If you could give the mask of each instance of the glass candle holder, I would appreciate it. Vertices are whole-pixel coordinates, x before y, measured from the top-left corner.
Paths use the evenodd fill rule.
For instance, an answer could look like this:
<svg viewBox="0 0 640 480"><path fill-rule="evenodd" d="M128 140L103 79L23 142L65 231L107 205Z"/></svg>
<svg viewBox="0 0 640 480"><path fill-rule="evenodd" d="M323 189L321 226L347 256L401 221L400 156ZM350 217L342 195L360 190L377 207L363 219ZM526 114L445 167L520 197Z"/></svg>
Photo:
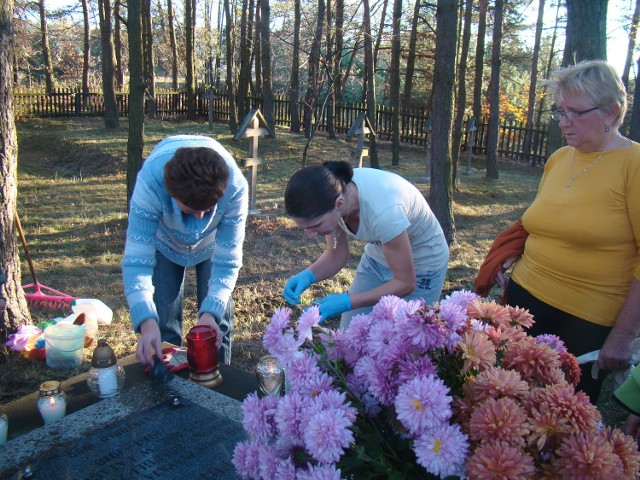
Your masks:
<svg viewBox="0 0 640 480"><path fill-rule="evenodd" d="M37 407L44 421L45 425L58 420L64 417L66 412L66 394L60 389L60 382L56 381L47 381L40 384L39 396L37 400Z"/></svg>
<svg viewBox="0 0 640 480"><path fill-rule="evenodd" d="M87 382L89 389L100 398L106 398L118 395L121 391L124 385L126 375L124 370L117 362L114 351L108 344L105 339L99 339L97 347L94 351L91 363L92 366L88 373Z"/></svg>
<svg viewBox="0 0 640 480"><path fill-rule="evenodd" d="M260 390L263 395L281 395L284 382L284 370L278 363L276 357L270 355L266 355L261 357L256 367L256 374Z"/></svg>
<svg viewBox="0 0 640 480"><path fill-rule="evenodd" d="M8 435L8 418L6 414L0 413L0 445L4 445L7 441Z"/></svg>
<svg viewBox="0 0 640 480"><path fill-rule="evenodd" d="M191 372L198 374L208 373L218 369L218 351L216 348L216 333L213 328L207 325L196 325L190 330L186 336L187 342L187 359Z"/></svg>

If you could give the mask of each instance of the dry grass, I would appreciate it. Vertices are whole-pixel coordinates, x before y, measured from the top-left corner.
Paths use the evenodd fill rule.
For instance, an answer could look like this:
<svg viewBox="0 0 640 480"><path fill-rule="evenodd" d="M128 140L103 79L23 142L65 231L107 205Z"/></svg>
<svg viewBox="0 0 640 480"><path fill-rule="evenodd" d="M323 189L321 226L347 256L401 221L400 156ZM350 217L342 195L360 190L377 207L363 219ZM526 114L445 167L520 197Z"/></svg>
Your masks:
<svg viewBox="0 0 640 480"><path fill-rule="evenodd" d="M136 338L131 329L122 289L119 264L123 248L126 225L126 192L125 181L127 125L125 120L117 131L105 131L99 118L76 120L33 120L19 123L19 211L40 282L78 297L99 298L114 310L114 320L111 326L101 327L99 335L107 339L120 358L135 351ZM310 240L283 215L282 196L287 179L299 166L305 138L280 131L277 139L261 139L260 150L267 160L259 167L257 197L259 213L250 216L247 227L244 263L234 294L237 315L232 365L250 371L263 352L261 337L270 316L276 309L286 305L280 295L286 279L306 266L323 251L322 240ZM445 293L462 288L471 288L478 268L496 234L518 218L533 198L542 169L510 161L500 161L500 180L486 180L480 159L474 159L471 171L460 175L454 198L454 211L457 243L451 247L450 267L445 286ZM14 351L0 356L0 404L36 390L42 379L65 379L88 368L92 351L86 348L84 365L73 371L47 369L43 363L24 359ZM216 125L212 133L201 123L148 121L145 126L145 156L161 138L178 133L210 133L222 143L239 159L247 155L247 142L234 142L226 125ZM383 143L381 150L381 168L395 171L412 181L426 194L429 180L424 175L424 148L403 147L400 167L391 166L390 149ZM309 163L329 159L348 159L355 143L318 137L309 151ZM326 292L341 291L349 284L363 245L353 245L351 264L342 274L311 289L308 299ZM196 318L193 276L187 275L185 317L188 328ZM32 310L36 320L69 313ZM23 261L23 280L31 283L28 266Z"/></svg>

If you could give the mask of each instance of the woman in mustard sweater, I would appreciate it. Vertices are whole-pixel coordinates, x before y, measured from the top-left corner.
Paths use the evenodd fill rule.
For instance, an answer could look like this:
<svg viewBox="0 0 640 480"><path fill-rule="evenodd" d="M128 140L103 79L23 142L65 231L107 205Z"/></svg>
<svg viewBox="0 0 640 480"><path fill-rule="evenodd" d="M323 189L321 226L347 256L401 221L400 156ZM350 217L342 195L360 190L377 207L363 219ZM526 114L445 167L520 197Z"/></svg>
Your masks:
<svg viewBox="0 0 640 480"><path fill-rule="evenodd" d="M600 349L597 365L600 370L626 369L631 355L631 343L638 336L640 328L640 146L617 132L626 112L626 91L615 70L606 61L587 61L558 71L553 78L545 82L558 107L550 116L558 121L567 145L557 151L548 159L535 199L522 218L522 225L528 233L523 255L506 261L496 278L497 283L507 288L507 303L529 309L536 322L530 331L533 336L543 333L558 335L575 356ZM597 400L605 375L592 379L591 364L583 366L580 389L588 394L594 404ZM507 285L502 272L516 263Z"/></svg>

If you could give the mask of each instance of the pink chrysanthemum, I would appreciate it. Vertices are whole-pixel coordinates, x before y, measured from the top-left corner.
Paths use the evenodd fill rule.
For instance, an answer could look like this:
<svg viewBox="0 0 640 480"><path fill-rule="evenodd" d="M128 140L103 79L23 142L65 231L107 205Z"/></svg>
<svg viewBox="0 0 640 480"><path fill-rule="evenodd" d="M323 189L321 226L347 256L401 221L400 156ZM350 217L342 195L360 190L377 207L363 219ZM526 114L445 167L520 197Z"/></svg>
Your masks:
<svg viewBox="0 0 640 480"><path fill-rule="evenodd" d="M507 308L498 304L494 301L490 302L475 300L467 308L467 315L471 318L475 318L491 324L495 326L509 326L511 321L511 316Z"/></svg>
<svg viewBox="0 0 640 480"><path fill-rule="evenodd" d="M256 439L263 441L270 439L275 435L276 431L274 416L278 401L278 397L268 396L261 398L255 393L250 393L242 404L243 418L243 427L250 436Z"/></svg>
<svg viewBox="0 0 640 480"><path fill-rule="evenodd" d="M308 401L296 392L290 392L281 399L276 408L274 416L275 423L277 427L279 436L288 440L292 446L304 446L303 436L304 429L309 418L313 411L309 411Z"/></svg>
<svg viewBox="0 0 640 480"><path fill-rule="evenodd" d="M312 411L316 411L332 409L339 409L343 410L347 418L351 421L355 421L357 414L357 410L351 406L351 402L347 401L347 393L335 390L323 391L313 399L313 403L310 407Z"/></svg>
<svg viewBox="0 0 640 480"><path fill-rule="evenodd" d="M506 346L519 341L527 337L527 335L521 327L517 325L501 325L497 326L490 326L485 330L490 340L498 350L503 350Z"/></svg>
<svg viewBox="0 0 640 480"><path fill-rule="evenodd" d="M464 472L464 465L469 449L468 438L460 429L458 425L451 425L445 422L426 431L417 438L414 443L414 448L418 463L425 468L428 472L441 478L448 476L461 476Z"/></svg>
<svg viewBox="0 0 640 480"><path fill-rule="evenodd" d="M388 295L380 298L380 300L372 307L371 316L378 320L393 321L397 310L401 304L406 301L394 295Z"/></svg>
<svg viewBox="0 0 640 480"><path fill-rule="evenodd" d="M396 339L398 334L394 327L393 322L387 320L379 319L371 326L365 348L365 352L373 357L377 357L385 352L385 351Z"/></svg>
<svg viewBox="0 0 640 480"><path fill-rule="evenodd" d="M239 443L235 446L232 461L237 472L240 477L245 480L249 480L259 478L260 464L260 443L254 439L250 441L244 441Z"/></svg>
<svg viewBox="0 0 640 480"><path fill-rule="evenodd" d="M530 397L533 405L540 412L550 412L555 414L560 418L566 418L569 422L574 432L591 432L596 430L601 420L601 416L596 407L590 403L589 397L581 391L575 392L572 386L567 383L560 383L533 390Z"/></svg>
<svg viewBox="0 0 640 480"><path fill-rule="evenodd" d="M431 350L443 347L450 333L443 318L438 315L434 310L426 310L417 312L407 317L402 329L402 333L403 338L414 346L424 350ZM398 332L393 332L395 336Z"/></svg>
<svg viewBox="0 0 640 480"><path fill-rule="evenodd" d="M533 446L539 451L550 451L554 450L559 446L562 439L572 432L572 428L568 419L563 417L559 417L556 413L549 411L545 411L541 412L535 409L530 412L528 419L530 433L527 439L528 445Z"/></svg>
<svg viewBox="0 0 640 480"><path fill-rule="evenodd" d="M397 373L400 384L407 382L418 376L438 375L437 374L436 368L430 357L426 355L420 356L406 355L405 357L400 359L397 363Z"/></svg>
<svg viewBox="0 0 640 480"><path fill-rule="evenodd" d="M560 360L561 364L561 369L567 382L575 388L580 381L582 372L581 371L579 363L576 357L572 354L565 350L564 352L559 353Z"/></svg>
<svg viewBox="0 0 640 480"><path fill-rule="evenodd" d="M535 322L531 313L527 309L523 309L519 307L508 306L507 308L511 318L512 325L519 325L525 328L530 328Z"/></svg>
<svg viewBox="0 0 640 480"><path fill-rule="evenodd" d="M346 380L346 384L351 394L353 394L359 401L363 407L365 414L375 418L382 410L379 403L368 390L368 384L367 380L353 373L348 373Z"/></svg>
<svg viewBox="0 0 640 480"><path fill-rule="evenodd" d="M526 382L523 381L521 376L518 372L497 367L489 367L476 376L473 382L467 382L471 389L474 401L479 403L489 398L493 398L510 397L518 399L525 398L529 393L529 388Z"/></svg>
<svg viewBox="0 0 640 480"><path fill-rule="evenodd" d="M536 343L544 343L553 348L559 355L567 351L566 347L564 343L561 338L556 335L550 334L542 334L535 337Z"/></svg>
<svg viewBox="0 0 640 480"><path fill-rule="evenodd" d="M509 344L506 349L502 361L502 366L507 369L514 369L519 371L524 380L545 378L550 370L561 366L558 354L550 347L543 343L537 344L534 337L527 337L519 341Z"/></svg>
<svg viewBox="0 0 640 480"><path fill-rule="evenodd" d="M512 445L520 444L524 444L524 436L528 434L527 416L523 408L512 398L505 397L497 399L490 398L478 406L471 415L470 424L470 435L473 440L485 442L490 442L505 441Z"/></svg>
<svg viewBox="0 0 640 480"><path fill-rule="evenodd" d="M621 430L607 427L602 429L600 433L605 437L612 446L614 452L622 461L624 472L623 478L637 480L640 476L640 453L638 450L638 446L633 437L629 435L625 435Z"/></svg>
<svg viewBox="0 0 640 480"><path fill-rule="evenodd" d="M334 465L330 464L324 464L320 465L309 465L308 470L299 470L297 473L296 480L341 480L341 470Z"/></svg>
<svg viewBox="0 0 640 480"><path fill-rule="evenodd" d="M303 391L307 390L312 379L315 379L321 372L314 354L306 351L303 354L293 359L287 371L287 378L292 390Z"/></svg>
<svg viewBox="0 0 640 480"><path fill-rule="evenodd" d="M412 434L420 434L428 429L448 420L451 415L451 398L448 394L449 390L442 380L432 375L418 377L400 386L395 402L395 407L398 419Z"/></svg>
<svg viewBox="0 0 640 480"><path fill-rule="evenodd" d="M300 340L312 340L313 336L312 332L312 328L319 326L320 317L319 308L316 306L312 306L312 307L305 309L300 316L296 328L297 333Z"/></svg>
<svg viewBox="0 0 640 480"><path fill-rule="evenodd" d="M582 480L623 479L624 470L623 464L620 458L615 454L612 445L601 434L593 432L579 432L564 439L560 447L556 450L557 458L553 463L559 474L566 478Z"/></svg>
<svg viewBox="0 0 640 480"><path fill-rule="evenodd" d="M464 363L463 371L466 373L472 370L482 370L495 365L496 359L496 353L495 348L484 332L470 331L464 334L461 342L458 347L461 350Z"/></svg>
<svg viewBox="0 0 640 480"><path fill-rule="evenodd" d="M533 458L521 449L510 445L505 442L490 443L483 444L478 447L467 461L467 475L470 480L520 479L525 480L534 478L535 469Z"/></svg>
<svg viewBox="0 0 640 480"><path fill-rule="evenodd" d="M364 354L366 344L371 326L374 324L374 319L369 315L359 314L354 316L344 333L345 339L348 345L359 355Z"/></svg>
<svg viewBox="0 0 640 480"><path fill-rule="evenodd" d="M344 453L344 449L348 447L353 440L353 433L350 429L352 423L347 417L343 409L328 409L316 413L312 416L308 423L304 433L304 440L307 451L318 461L322 463L336 463Z"/></svg>

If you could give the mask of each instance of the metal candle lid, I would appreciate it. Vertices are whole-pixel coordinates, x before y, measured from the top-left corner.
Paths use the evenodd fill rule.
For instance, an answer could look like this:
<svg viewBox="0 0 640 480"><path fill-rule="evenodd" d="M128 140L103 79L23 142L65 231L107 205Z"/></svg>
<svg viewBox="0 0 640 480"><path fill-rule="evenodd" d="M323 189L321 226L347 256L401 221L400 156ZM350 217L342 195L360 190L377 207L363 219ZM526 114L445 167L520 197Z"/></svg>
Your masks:
<svg viewBox="0 0 640 480"><path fill-rule="evenodd" d="M91 363L92 367L99 368L107 368L117 364L117 360L115 354L113 350L107 343L106 339L99 339L98 344L94 351Z"/></svg>
<svg viewBox="0 0 640 480"><path fill-rule="evenodd" d="M39 396L53 396L57 395L60 391L60 381L45 381L40 385L39 390Z"/></svg>

